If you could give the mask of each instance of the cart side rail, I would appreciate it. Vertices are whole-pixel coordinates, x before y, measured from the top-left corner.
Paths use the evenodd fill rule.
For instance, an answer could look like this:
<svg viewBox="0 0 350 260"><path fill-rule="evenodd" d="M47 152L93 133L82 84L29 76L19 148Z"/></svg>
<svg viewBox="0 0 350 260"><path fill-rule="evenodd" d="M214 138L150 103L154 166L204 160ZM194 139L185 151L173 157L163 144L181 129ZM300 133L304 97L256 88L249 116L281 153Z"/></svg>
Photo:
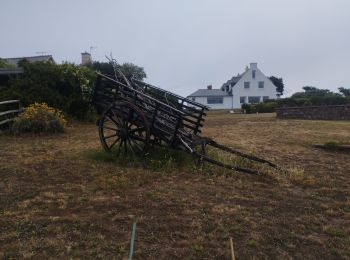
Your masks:
<svg viewBox="0 0 350 260"><path fill-rule="evenodd" d="M141 96L149 99L156 103L157 103L171 110L176 113L183 115L185 115L185 113L171 106L148 95L135 89L131 88L128 86L114 79L104 75L100 73L96 73L102 77L107 79L117 84L119 87L126 88L130 91Z"/></svg>
<svg viewBox="0 0 350 260"><path fill-rule="evenodd" d="M186 98L171 92L157 87L145 82L139 80L133 79L132 80L132 81L145 86L145 87L157 90L162 92L167 95L174 97L178 99L184 104L185 102L193 106L186 106L185 104L185 107L188 107L194 109L198 109L198 108L202 109L209 110L209 107L194 101L188 98Z"/></svg>

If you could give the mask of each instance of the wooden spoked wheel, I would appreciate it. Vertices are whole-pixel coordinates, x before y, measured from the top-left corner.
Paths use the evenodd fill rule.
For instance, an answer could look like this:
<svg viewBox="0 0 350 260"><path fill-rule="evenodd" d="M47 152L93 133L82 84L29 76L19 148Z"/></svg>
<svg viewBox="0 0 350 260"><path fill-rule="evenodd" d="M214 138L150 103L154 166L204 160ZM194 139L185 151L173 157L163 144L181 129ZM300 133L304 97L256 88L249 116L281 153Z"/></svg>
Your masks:
<svg viewBox="0 0 350 260"><path fill-rule="evenodd" d="M99 121L99 134L101 143L104 149L108 152L117 151L118 154L131 155L136 155L144 153L148 148L150 140L150 130L148 121L143 112L138 107L131 103L122 101L123 102L116 102L103 113Z"/></svg>

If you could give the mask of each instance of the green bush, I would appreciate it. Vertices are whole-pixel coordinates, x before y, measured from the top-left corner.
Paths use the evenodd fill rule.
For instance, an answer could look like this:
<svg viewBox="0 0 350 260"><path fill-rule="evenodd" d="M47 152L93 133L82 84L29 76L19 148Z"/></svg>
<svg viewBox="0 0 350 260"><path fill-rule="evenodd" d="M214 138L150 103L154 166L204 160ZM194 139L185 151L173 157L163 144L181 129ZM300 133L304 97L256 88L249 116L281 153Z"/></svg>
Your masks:
<svg viewBox="0 0 350 260"><path fill-rule="evenodd" d="M29 133L41 133L45 132L50 133L54 133L63 132L66 125L66 121L61 111L48 106L46 103L35 103L25 108L23 113L16 117L14 122L12 126L12 131L14 134Z"/></svg>
<svg viewBox="0 0 350 260"><path fill-rule="evenodd" d="M5 60L0 58L0 68L11 68L15 67L15 66L9 63Z"/></svg>
<svg viewBox="0 0 350 260"><path fill-rule="evenodd" d="M277 107L278 107L278 103L269 101L269 102L258 103L254 104L243 104L242 107L248 114L253 113L270 113L274 112Z"/></svg>
<svg viewBox="0 0 350 260"><path fill-rule="evenodd" d="M51 106L61 110L73 117L84 120L89 117L90 109L90 99L96 77L95 72L88 68L67 63L61 64L57 64L45 62L40 62L30 63L23 60L19 65L24 68L24 74L16 76L12 76L8 82L6 87L0 88L0 100L15 99L20 99L23 105L27 106L36 102L44 102Z"/></svg>
<svg viewBox="0 0 350 260"><path fill-rule="evenodd" d="M315 87L303 86L304 92L297 92L293 94L290 98L287 98L276 100L279 106L283 107L300 106L312 106L333 105L339 105L350 104L350 98L342 95L338 93L331 92L330 90L324 89L319 89Z"/></svg>

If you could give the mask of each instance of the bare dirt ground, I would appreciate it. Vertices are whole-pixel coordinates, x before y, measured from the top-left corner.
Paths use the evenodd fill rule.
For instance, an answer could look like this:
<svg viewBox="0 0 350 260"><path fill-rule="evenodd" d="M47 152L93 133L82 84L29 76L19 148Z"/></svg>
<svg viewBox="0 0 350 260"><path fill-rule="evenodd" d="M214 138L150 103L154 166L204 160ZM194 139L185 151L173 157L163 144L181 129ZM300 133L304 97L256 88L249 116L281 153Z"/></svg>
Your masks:
<svg viewBox="0 0 350 260"><path fill-rule="evenodd" d="M134 259L230 259L229 238L232 236L237 259L350 259L350 154L313 148L311 144L332 141L350 142L350 122L330 121L276 120L273 114L249 115L232 115L220 112L213 112L208 116L203 135L212 137L218 141L264 157L293 170L289 176L254 176L222 170L214 167L209 175L205 170L195 170L192 164L178 169L153 171L110 162L93 160L87 156L88 151L100 149L97 130L93 124L72 123L65 134L54 136L18 136L0 135L0 258L7 259L27 258L44 259L86 258L121 259L128 255L132 222L137 221Z"/></svg>

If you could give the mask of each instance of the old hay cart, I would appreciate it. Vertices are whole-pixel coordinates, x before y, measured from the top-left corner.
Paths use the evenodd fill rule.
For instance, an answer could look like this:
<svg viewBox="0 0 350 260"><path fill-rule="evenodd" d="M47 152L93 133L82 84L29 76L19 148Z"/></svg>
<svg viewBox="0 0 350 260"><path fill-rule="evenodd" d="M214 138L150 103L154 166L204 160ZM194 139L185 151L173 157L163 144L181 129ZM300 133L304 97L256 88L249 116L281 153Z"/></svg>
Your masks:
<svg viewBox="0 0 350 260"><path fill-rule="evenodd" d="M191 154L201 162L207 162L230 169L252 174L259 174L260 170L240 165L237 161L228 162L217 157L211 156L206 152L208 147L218 150L222 153L230 154L240 158L270 167L277 168L275 164L264 159L248 154L243 153L235 149L219 144L210 138L200 136L208 107L188 99L138 80L126 78L120 71L116 71L115 76L108 76L98 73L97 82L94 91L92 101L99 115L98 125L100 141L104 149L109 152L116 148L118 154L131 155L141 154L145 152L152 146L156 145L167 146L176 149L180 149Z"/></svg>

